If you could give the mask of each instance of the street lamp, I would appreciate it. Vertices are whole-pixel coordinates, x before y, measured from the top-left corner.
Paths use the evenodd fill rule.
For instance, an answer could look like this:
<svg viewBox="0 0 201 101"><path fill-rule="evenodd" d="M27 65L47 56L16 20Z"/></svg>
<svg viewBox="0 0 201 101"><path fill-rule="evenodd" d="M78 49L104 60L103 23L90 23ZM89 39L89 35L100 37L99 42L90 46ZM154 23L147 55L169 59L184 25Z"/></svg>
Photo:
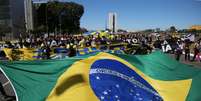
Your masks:
<svg viewBox="0 0 201 101"><path fill-rule="evenodd" d="M48 35L49 38L48 24L47 14L48 4L46 4L45 13L46 26L46 32Z"/></svg>
<svg viewBox="0 0 201 101"><path fill-rule="evenodd" d="M61 22L62 24L61 19L61 13L59 16L59 22L60 32L60 36L62 32L61 31L61 24L62 26Z"/></svg>
<svg viewBox="0 0 201 101"><path fill-rule="evenodd" d="M62 32L62 27L61 29L62 23L62 16L66 13L62 10L59 14L59 22L60 32L60 36Z"/></svg>

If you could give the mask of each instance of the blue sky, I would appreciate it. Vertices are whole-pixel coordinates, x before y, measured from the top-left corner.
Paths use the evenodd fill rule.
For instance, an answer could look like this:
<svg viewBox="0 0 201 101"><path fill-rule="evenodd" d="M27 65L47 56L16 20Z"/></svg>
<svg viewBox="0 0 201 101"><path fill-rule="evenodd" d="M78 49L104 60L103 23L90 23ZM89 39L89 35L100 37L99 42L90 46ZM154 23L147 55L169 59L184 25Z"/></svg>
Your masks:
<svg viewBox="0 0 201 101"><path fill-rule="evenodd" d="M73 1L83 5L85 9L85 13L81 19L81 27L84 27L90 30L100 29L104 29L105 28L108 17L108 13L111 12L116 12L117 14L117 18L118 28L130 30L139 30L151 28L157 28L166 29L173 25L177 28L181 29L185 28L189 28L192 25L201 25L201 0L62 0L65 1Z"/></svg>

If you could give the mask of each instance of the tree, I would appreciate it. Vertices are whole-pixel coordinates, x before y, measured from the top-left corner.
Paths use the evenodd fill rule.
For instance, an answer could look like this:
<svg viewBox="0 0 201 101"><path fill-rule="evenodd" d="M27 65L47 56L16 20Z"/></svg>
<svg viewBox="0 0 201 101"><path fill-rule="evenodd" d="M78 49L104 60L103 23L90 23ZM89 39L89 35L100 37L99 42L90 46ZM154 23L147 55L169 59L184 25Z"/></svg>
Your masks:
<svg viewBox="0 0 201 101"><path fill-rule="evenodd" d="M59 2L56 1L52 2L48 2L47 4L43 4L38 8L37 13L37 26L45 25L48 32L56 32L54 31L65 33L76 33L80 31L80 19L82 16L84 12L84 7L82 5L72 2Z"/></svg>
<svg viewBox="0 0 201 101"><path fill-rule="evenodd" d="M120 32L127 33L127 31L122 29L118 29L117 32Z"/></svg>
<svg viewBox="0 0 201 101"><path fill-rule="evenodd" d="M197 30L198 33L201 33L201 30Z"/></svg>
<svg viewBox="0 0 201 101"><path fill-rule="evenodd" d="M170 28L170 32L173 33L174 33L178 30L174 27L176 26L171 26Z"/></svg>
<svg viewBox="0 0 201 101"><path fill-rule="evenodd" d="M42 25L37 27L32 31L32 34L38 37L38 35L39 37L41 33L46 32L46 26Z"/></svg>
<svg viewBox="0 0 201 101"><path fill-rule="evenodd" d="M2 37L6 36L6 34L11 32L11 27L4 25L0 25L0 38L2 41Z"/></svg>
<svg viewBox="0 0 201 101"><path fill-rule="evenodd" d="M147 29L140 32L147 34L154 33L154 29Z"/></svg>
<svg viewBox="0 0 201 101"><path fill-rule="evenodd" d="M80 33L84 33L89 31L85 28L80 28Z"/></svg>
<svg viewBox="0 0 201 101"><path fill-rule="evenodd" d="M188 33L188 29L180 29L182 30L178 30L178 33Z"/></svg>

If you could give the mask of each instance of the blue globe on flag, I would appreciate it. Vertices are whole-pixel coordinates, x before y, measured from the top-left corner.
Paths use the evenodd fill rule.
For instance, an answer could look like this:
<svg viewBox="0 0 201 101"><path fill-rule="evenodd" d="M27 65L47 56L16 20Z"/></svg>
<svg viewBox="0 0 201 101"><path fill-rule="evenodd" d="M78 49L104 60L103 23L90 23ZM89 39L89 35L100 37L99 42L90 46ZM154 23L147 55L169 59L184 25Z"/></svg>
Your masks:
<svg viewBox="0 0 201 101"><path fill-rule="evenodd" d="M93 64L92 64L89 77L90 79L90 84L94 92L98 98L102 101L163 101L162 97L161 97L155 89L146 81L138 74L133 70L124 64L118 61L109 59L103 59L95 61Z"/></svg>

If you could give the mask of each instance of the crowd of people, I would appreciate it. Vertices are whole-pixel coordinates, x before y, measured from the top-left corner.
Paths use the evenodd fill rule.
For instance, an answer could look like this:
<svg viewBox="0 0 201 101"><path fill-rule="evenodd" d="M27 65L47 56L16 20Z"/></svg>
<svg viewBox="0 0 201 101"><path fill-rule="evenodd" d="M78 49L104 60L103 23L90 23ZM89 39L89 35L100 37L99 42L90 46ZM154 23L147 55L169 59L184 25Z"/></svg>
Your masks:
<svg viewBox="0 0 201 101"><path fill-rule="evenodd" d="M27 47L37 48L48 45L50 48L55 47L68 47L68 45L75 45L81 47L95 47L98 45L102 45L114 43L126 42L127 43L136 43L140 40L141 41L145 41L145 43L148 39L148 37L144 38L146 37L142 35L138 36L137 34L133 34L119 35L120 34L116 35L114 34L112 35L106 36L94 35L90 35L86 36L82 35L74 35L56 36L51 36L46 38L42 37L29 37L24 40L20 39L19 42L15 42L14 44L9 43L11 42L6 42L6 44L2 44L1 47L18 48L23 48L24 45L29 46Z"/></svg>
<svg viewBox="0 0 201 101"><path fill-rule="evenodd" d="M76 50L80 48L91 47L97 47L107 45L112 45L117 44L118 47L122 47L118 45L123 43L123 46L127 48L125 49L124 50L125 54L138 55L142 55L151 53L154 50L162 50L164 53L175 54L175 59L179 61L182 54L184 54L186 62L187 61L201 61L200 57L201 55L201 39L200 39L195 42L193 42L187 39L185 40L180 39L182 38L177 38L169 36L168 38L162 38L161 36L157 36L141 34L133 33L135 34L113 34L105 36L95 35L90 35L86 36L82 35L68 35L60 36L40 37L27 37L27 38L23 40L21 39L17 42L13 42L7 41L4 43L0 45L1 50L5 48L17 49L22 48L34 48L43 49L43 53L47 57L43 59L50 59L50 53L52 49L58 47L68 49L68 56L71 57L76 56ZM2 84L0 84L0 90L5 99L9 98L3 88ZM2 51L0 53L1 58L2 57L6 57L5 53Z"/></svg>
<svg viewBox="0 0 201 101"><path fill-rule="evenodd" d="M175 59L179 61L182 54L184 54L185 58L185 61L195 61L195 60L200 62L201 61L201 57L200 52L201 54L201 39L197 40L198 41L193 42L188 39L183 40L180 38L168 38L170 39L161 40L163 41L159 40L155 41L155 42L154 46L160 49L165 53L170 53L175 54Z"/></svg>
<svg viewBox="0 0 201 101"><path fill-rule="evenodd" d="M21 39L17 42L12 43L8 41L3 44L0 45L2 51L3 48L8 48L17 49L26 47L27 48L32 48L41 49L45 50L43 52L46 57L45 59L50 59L50 53L53 49L57 47L64 48L68 49L68 56L71 57L76 56L76 53L78 49L88 47L96 47L100 48L100 46L108 45L121 44L125 47L124 52L127 54L134 54L132 55L141 54L147 54L151 53L153 49L159 49L166 53L168 53L175 54L176 60L180 60L180 56L185 53L185 59L186 61L190 61L201 60L200 58L201 44L200 40L193 42L189 40L182 40L181 38L177 38L169 36L165 38L163 38L160 36L156 36L139 33L132 33L128 34L110 34L103 36L96 34L98 35L86 35L88 36L82 35L64 35L60 36L40 37L28 37L23 40L24 39Z"/></svg>
<svg viewBox="0 0 201 101"><path fill-rule="evenodd" d="M120 34L116 35L114 34L112 35L103 36L97 35L90 35L86 36L82 35L70 35L58 36L42 37L27 37L27 38L23 40L21 39L17 42L12 43L8 41L3 44L1 44L1 51L4 47L5 48L17 49L26 47L27 48L32 48L43 49L45 54L47 58L45 59L49 59L51 50L52 49L57 48L55 47L65 48L69 49L69 54L67 55L71 57L76 55L76 50L87 47L95 47L99 49L101 47L99 46L104 46L116 44L120 44L124 43L124 44L128 45L129 48L131 48L133 44L141 44L145 46L148 42L148 41L150 42L151 38L136 34L124 34L126 35Z"/></svg>

